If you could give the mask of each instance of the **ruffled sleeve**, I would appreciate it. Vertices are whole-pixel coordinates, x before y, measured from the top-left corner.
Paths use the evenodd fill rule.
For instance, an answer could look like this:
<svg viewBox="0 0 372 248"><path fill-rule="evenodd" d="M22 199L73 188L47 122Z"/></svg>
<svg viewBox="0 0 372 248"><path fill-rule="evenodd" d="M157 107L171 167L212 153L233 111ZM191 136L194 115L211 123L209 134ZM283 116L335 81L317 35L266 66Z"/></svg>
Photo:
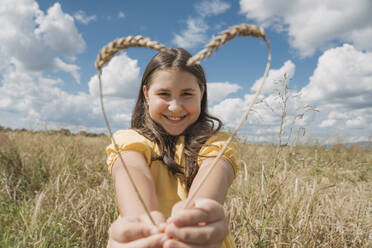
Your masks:
<svg viewBox="0 0 372 248"><path fill-rule="evenodd" d="M216 157L225 144L230 136L230 134L226 133L219 133L208 139L208 140L202 147L199 153L198 162L199 167L207 157ZM240 168L239 167L238 165L239 161L238 146L237 141L233 139L227 147L225 151L224 152L223 157L228 160L229 160L233 167L236 176Z"/></svg>
<svg viewBox="0 0 372 248"><path fill-rule="evenodd" d="M144 155L147 163L150 164L151 160L152 142L140 134L133 130L130 129L126 130L122 130L118 131L113 135L116 142L119 148L120 153L127 151L136 151ZM108 168L111 174L112 166L119 154L117 153L113 143L112 143L106 148L107 162Z"/></svg>

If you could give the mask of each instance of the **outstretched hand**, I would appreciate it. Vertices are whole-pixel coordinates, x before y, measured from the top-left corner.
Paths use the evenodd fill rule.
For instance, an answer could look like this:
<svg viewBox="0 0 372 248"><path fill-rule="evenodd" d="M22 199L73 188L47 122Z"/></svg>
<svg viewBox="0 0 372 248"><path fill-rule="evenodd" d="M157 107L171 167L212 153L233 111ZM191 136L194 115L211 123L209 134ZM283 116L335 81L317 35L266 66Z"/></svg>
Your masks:
<svg viewBox="0 0 372 248"><path fill-rule="evenodd" d="M154 211L150 213L158 226L152 225L147 215L135 216L130 216L117 219L111 226L109 232L109 248L145 248L162 248L200 248L204 247L209 248L220 248L224 239L228 232L228 225L224 213L223 206L216 201L205 198L197 198L193 206L187 209L182 209L186 201L181 201L174 205L172 212L172 216L165 223L165 218L160 212Z"/></svg>
<svg viewBox="0 0 372 248"><path fill-rule="evenodd" d="M205 198L195 199L195 203L190 209L182 209L186 201L182 201L175 204L172 210L172 216L168 219L165 233L168 237L163 246L165 248L172 248L176 247L183 248L197 248L201 247L216 248L220 248L222 243L228 232L228 225L224 213L223 206L216 201Z"/></svg>
<svg viewBox="0 0 372 248"><path fill-rule="evenodd" d="M112 248L146 248L161 248L163 243L166 239L166 235L164 234L165 224L165 218L160 212L154 211L150 213L158 226L153 226L147 215L135 216L131 216L120 218L111 224L109 231L109 247Z"/></svg>

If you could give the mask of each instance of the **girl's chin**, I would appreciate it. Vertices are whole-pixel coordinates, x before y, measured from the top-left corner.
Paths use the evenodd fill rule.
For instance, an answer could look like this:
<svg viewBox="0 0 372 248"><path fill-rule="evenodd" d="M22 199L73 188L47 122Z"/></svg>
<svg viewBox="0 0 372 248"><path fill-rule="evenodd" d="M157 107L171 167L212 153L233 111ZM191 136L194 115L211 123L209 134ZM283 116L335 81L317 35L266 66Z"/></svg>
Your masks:
<svg viewBox="0 0 372 248"><path fill-rule="evenodd" d="M169 135L173 136L177 136L182 135L187 128L188 127L177 127L173 126L173 127L169 125L163 125L166 123L161 123L157 122L158 125L161 126L164 131Z"/></svg>
<svg viewBox="0 0 372 248"><path fill-rule="evenodd" d="M175 136L177 136L182 135L185 130L186 129L180 130L169 130L165 129L165 131L166 131L168 135Z"/></svg>

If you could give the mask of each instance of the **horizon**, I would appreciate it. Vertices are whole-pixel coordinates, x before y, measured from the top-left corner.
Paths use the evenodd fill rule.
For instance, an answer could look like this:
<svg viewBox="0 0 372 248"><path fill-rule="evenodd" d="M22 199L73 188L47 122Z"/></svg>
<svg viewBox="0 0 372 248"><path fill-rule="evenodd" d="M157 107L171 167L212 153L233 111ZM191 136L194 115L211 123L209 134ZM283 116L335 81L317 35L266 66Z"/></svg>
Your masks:
<svg viewBox="0 0 372 248"><path fill-rule="evenodd" d="M20 128L13 129L9 127L4 127L0 125L0 132L4 131L7 132L22 132L41 133L60 134L68 136L80 135L88 137L92 137L105 136L109 138L109 134L104 132L96 133L98 132L88 132L84 130L72 130L64 128L56 129L40 129L36 130L32 129ZM314 146L329 147L337 145L342 145L346 147L354 145L358 145L362 148L372 148L372 139L367 140L363 141L352 142L348 143L349 142L343 142L343 137L339 137L330 143L323 143L319 140L298 141L298 143L284 143L279 146L289 146L294 147L298 145L303 146L303 145L308 146ZM274 137L271 141L266 141L256 142L250 141L244 136L238 136L237 138L242 141L243 144L250 145L273 145L277 147L278 143Z"/></svg>

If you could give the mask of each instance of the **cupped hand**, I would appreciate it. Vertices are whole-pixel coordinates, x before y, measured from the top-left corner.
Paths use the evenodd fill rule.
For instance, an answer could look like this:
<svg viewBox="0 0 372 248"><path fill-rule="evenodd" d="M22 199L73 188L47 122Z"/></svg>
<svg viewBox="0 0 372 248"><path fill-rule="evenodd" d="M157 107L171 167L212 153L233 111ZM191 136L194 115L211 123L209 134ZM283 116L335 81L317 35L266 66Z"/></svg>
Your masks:
<svg viewBox="0 0 372 248"><path fill-rule="evenodd" d="M220 248L222 243L228 232L228 225L224 213L223 206L216 201L205 198L195 199L195 204L187 209L183 209L185 201L178 202L172 209L172 216L168 219L165 231L168 237L163 246L165 248L173 248L177 247L182 248L197 248L201 247L216 248Z"/></svg>
<svg viewBox="0 0 372 248"><path fill-rule="evenodd" d="M166 235L164 234L165 226L165 218L160 212L154 211L150 213L157 225L158 226L154 226L147 215L121 217L112 223L109 230L109 246L107 247L114 248L146 248L160 248L166 239Z"/></svg>

